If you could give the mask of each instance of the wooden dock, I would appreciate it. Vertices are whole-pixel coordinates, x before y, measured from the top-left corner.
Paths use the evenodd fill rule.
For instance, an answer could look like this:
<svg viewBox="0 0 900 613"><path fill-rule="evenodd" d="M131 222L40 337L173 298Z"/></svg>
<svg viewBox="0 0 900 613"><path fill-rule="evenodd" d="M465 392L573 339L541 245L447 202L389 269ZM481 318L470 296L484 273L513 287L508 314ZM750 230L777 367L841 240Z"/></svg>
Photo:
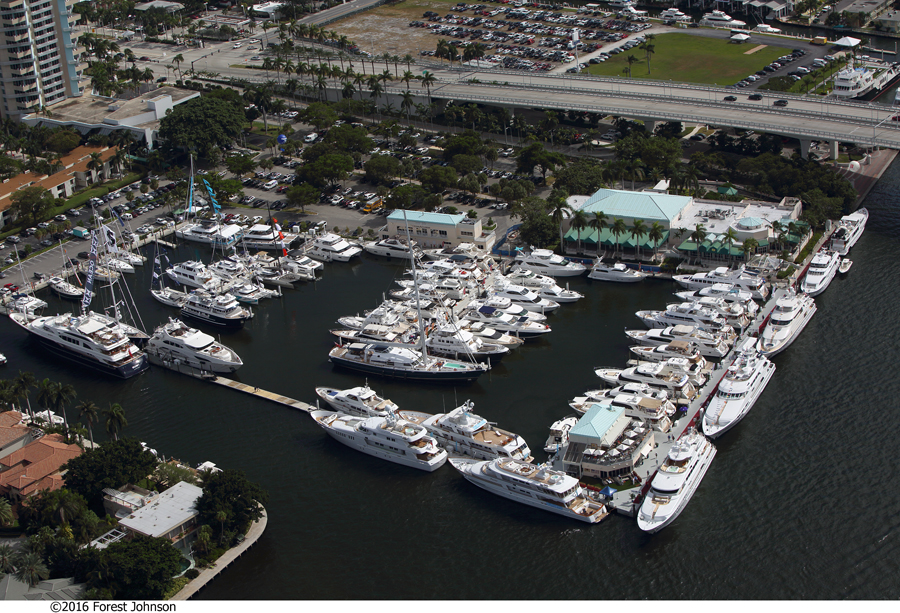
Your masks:
<svg viewBox="0 0 900 613"><path fill-rule="evenodd" d="M239 382L223 377L216 376L216 377L206 379L213 383L223 386L292 408L301 410L308 413L316 408L304 402L300 401L272 392Z"/></svg>

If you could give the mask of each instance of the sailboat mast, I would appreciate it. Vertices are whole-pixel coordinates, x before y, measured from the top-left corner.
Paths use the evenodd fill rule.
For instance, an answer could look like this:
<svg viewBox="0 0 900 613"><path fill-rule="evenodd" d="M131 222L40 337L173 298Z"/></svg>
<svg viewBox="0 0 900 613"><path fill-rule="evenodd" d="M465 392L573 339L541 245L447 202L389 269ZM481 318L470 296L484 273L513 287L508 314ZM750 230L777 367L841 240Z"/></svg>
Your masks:
<svg viewBox="0 0 900 613"><path fill-rule="evenodd" d="M415 257L411 257L417 316L419 327L419 334L420 348L424 358L427 356L424 321L421 312L420 295ZM407 239L407 244L411 246L411 240L406 211L404 208L403 215Z"/></svg>

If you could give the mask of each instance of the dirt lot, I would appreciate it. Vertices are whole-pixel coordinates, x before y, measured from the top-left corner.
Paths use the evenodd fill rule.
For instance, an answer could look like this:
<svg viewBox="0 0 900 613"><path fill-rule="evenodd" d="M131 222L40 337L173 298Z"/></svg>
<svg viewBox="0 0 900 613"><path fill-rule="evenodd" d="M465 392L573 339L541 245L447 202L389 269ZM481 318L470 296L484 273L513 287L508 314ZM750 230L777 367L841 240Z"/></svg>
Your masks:
<svg viewBox="0 0 900 613"><path fill-rule="evenodd" d="M418 58L421 50L434 50L439 38L423 28L409 28L409 21L422 19L423 13L430 10L437 12L442 16L448 14L458 0L406 0L395 5L383 6L331 24L327 27L349 37L363 50L378 55L385 53L402 56L408 53Z"/></svg>

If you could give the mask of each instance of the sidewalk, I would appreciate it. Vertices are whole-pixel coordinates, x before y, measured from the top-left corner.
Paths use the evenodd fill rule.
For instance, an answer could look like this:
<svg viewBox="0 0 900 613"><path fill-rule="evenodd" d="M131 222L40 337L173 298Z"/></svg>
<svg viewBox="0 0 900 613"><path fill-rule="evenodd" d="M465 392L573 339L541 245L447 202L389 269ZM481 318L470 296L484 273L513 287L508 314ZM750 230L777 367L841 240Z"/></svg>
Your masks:
<svg viewBox="0 0 900 613"><path fill-rule="evenodd" d="M267 511L262 507L262 517L252 524L244 540L241 544L231 548L216 561L211 567L201 570L199 576L189 582L186 586L170 599L174 601L190 599L211 580L249 549L258 540L265 530L267 523Z"/></svg>

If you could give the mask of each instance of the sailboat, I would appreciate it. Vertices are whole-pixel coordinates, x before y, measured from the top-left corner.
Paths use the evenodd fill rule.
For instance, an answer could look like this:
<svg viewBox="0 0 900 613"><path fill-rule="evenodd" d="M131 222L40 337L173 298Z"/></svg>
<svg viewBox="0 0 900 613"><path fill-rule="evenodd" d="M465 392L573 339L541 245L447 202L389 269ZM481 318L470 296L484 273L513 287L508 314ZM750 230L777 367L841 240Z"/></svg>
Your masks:
<svg viewBox="0 0 900 613"><path fill-rule="evenodd" d="M466 382L473 381L489 370L489 364L439 358L429 355L425 343L426 337L424 325L424 319L421 315L420 299L414 300L418 314L419 336L419 349L414 349L406 345L394 343L373 343L355 342L336 346L329 353L329 358L332 363L352 370L394 378L409 380L433 382ZM415 263L413 263L413 275L414 287L418 298L418 279ZM407 224L407 240L411 243Z"/></svg>
<svg viewBox="0 0 900 613"><path fill-rule="evenodd" d="M77 301L82 300L84 293L84 289L73 284L67 281L64 276L51 276L48 282L50 289L62 299ZM63 270L67 272L71 264L60 241L60 249L63 259L64 265ZM77 280L77 273L73 272Z"/></svg>
<svg viewBox="0 0 900 613"><path fill-rule="evenodd" d="M153 262L153 268L150 291L154 298L163 304L176 308L181 308L187 300L188 294L184 292L171 288L166 287L164 281L165 275L162 274L163 266L168 266L169 262L165 254L160 254L157 242L157 250Z"/></svg>

